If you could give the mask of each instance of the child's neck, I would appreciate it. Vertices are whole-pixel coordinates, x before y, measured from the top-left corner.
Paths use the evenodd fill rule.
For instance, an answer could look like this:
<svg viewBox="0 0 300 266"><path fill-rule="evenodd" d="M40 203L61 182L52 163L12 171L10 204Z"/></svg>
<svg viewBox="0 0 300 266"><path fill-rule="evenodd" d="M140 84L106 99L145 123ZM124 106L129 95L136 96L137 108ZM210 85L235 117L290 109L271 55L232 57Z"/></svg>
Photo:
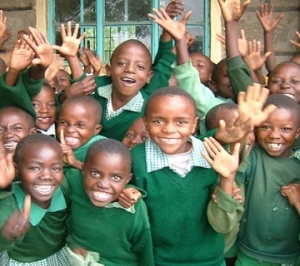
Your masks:
<svg viewBox="0 0 300 266"><path fill-rule="evenodd" d="M113 90L112 92L111 99L111 103L113 111L115 111L119 109L128 103L131 99L135 97L136 95L127 96L123 96Z"/></svg>

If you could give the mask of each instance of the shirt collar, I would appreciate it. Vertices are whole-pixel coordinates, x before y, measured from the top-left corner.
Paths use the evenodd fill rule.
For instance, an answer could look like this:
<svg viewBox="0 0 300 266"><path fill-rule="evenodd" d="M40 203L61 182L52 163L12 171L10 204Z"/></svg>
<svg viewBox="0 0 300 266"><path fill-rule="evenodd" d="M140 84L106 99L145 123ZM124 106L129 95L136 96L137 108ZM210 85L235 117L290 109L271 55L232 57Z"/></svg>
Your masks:
<svg viewBox="0 0 300 266"><path fill-rule="evenodd" d="M43 218L46 213L49 212L55 212L66 209L66 203L65 198L59 186L54 193L51 199L51 203L48 209L44 209L39 206L33 202L31 202L30 215L30 222L32 226L36 226ZM24 207L25 194L22 188L21 187L20 182L18 182L13 184L14 188L14 195L15 195L19 210L22 211Z"/></svg>
<svg viewBox="0 0 300 266"><path fill-rule="evenodd" d="M37 129L38 132L43 134L47 135L51 136L49 135L54 135L55 138L56 135L55 124L53 124L48 128L49 129L45 131L40 129Z"/></svg>
<svg viewBox="0 0 300 266"><path fill-rule="evenodd" d="M169 162L165 153L149 138L150 139L147 139L145 143L145 147L147 167L147 171L148 173L161 169L165 167L170 167ZM208 154L202 142L198 139L192 136L191 136L189 141L192 143L192 148L190 164L190 169L195 166L197 167L210 168L212 168L211 167L201 154L201 152Z"/></svg>
<svg viewBox="0 0 300 266"><path fill-rule="evenodd" d="M133 97L130 101L120 108L117 110L128 110L134 112L141 112L143 108L144 100L141 93L139 91L138 94ZM109 101L111 99L112 89L112 84L111 84L104 86L100 87L97 89L98 95L105 98Z"/></svg>

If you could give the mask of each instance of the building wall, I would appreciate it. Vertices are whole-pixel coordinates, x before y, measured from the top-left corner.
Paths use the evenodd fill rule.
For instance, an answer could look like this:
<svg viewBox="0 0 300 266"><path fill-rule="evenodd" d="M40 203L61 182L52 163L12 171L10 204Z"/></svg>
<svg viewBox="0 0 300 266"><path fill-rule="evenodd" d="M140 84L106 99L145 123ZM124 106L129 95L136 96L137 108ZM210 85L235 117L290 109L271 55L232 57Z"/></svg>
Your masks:
<svg viewBox="0 0 300 266"><path fill-rule="evenodd" d="M47 33L47 0L11 0L7 1L0 1L0 9L2 9L7 19L7 27L13 35L6 44L4 48L10 47L15 43L17 31L21 29L27 29L29 25L35 27L42 32ZM278 63L288 59L290 57L296 52L296 48L288 42L291 39L297 40L295 33L299 28L300 25L299 20L300 0L271 0L275 5L275 14L276 16L282 13L286 14L280 23L275 33L275 48L276 58ZM259 10L261 4L263 4L269 0L252 0L240 22L240 28L244 29L248 39L256 39L263 42L263 32L254 10ZM225 55L220 43L216 39L216 33L222 33L223 22L217 0L211 0L211 57L214 62L216 62L225 57Z"/></svg>

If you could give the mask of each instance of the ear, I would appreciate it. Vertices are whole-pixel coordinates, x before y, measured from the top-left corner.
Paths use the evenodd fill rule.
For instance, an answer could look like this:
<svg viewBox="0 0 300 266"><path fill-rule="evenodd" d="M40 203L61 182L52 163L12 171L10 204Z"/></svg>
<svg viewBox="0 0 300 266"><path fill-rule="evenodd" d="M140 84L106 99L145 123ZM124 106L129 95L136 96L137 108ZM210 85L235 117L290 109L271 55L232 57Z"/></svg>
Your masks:
<svg viewBox="0 0 300 266"><path fill-rule="evenodd" d="M37 133L37 131L36 127L34 127L30 129L30 134L29 132L30 135L33 134Z"/></svg>
<svg viewBox="0 0 300 266"><path fill-rule="evenodd" d="M145 128L148 133L148 125L146 116L144 115L142 118L145 125Z"/></svg>
<svg viewBox="0 0 300 266"><path fill-rule="evenodd" d="M152 78L154 73L153 72L151 69L148 74L148 76L146 82L148 85L150 83L151 79Z"/></svg>
<svg viewBox="0 0 300 266"><path fill-rule="evenodd" d="M296 133L295 139L297 139L299 137L300 133L300 129L299 127Z"/></svg>
<svg viewBox="0 0 300 266"><path fill-rule="evenodd" d="M111 65L110 64L106 64L105 67L106 75L109 76L111 75Z"/></svg>
<svg viewBox="0 0 300 266"><path fill-rule="evenodd" d="M103 125L99 124L95 126L95 130L94 133L95 135L99 134L100 130L101 132L102 126Z"/></svg>
<svg viewBox="0 0 300 266"><path fill-rule="evenodd" d="M208 82L209 87L214 94L216 94L217 91L216 82L211 80L209 81Z"/></svg>
<svg viewBox="0 0 300 266"><path fill-rule="evenodd" d="M128 176L127 183L125 184L128 184L132 178L133 176L133 174L131 172Z"/></svg>
<svg viewBox="0 0 300 266"><path fill-rule="evenodd" d="M194 135L197 131L199 124L199 117L195 117L194 122L193 120L193 124L192 135Z"/></svg>

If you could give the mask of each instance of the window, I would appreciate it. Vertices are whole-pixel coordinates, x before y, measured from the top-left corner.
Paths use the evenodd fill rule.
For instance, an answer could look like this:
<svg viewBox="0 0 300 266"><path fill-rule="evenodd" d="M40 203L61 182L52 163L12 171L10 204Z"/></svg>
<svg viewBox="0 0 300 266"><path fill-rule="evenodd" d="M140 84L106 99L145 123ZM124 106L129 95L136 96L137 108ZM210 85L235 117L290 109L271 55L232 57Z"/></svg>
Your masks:
<svg viewBox="0 0 300 266"><path fill-rule="evenodd" d="M70 21L80 24L80 30L87 33L86 37L82 46L87 47L94 51L101 56L102 61L108 62L111 55L116 46L127 39L134 38L143 42L149 49L154 57L156 52L161 31L158 25L148 19L147 13L151 12L152 8L166 7L170 0L96 0L49 0L49 23L48 25L49 39L51 43L61 44L60 29L60 24ZM209 0L185 0L185 10L192 10L193 12L189 20L188 31L197 36L197 42L196 49L204 54L209 55Z"/></svg>

